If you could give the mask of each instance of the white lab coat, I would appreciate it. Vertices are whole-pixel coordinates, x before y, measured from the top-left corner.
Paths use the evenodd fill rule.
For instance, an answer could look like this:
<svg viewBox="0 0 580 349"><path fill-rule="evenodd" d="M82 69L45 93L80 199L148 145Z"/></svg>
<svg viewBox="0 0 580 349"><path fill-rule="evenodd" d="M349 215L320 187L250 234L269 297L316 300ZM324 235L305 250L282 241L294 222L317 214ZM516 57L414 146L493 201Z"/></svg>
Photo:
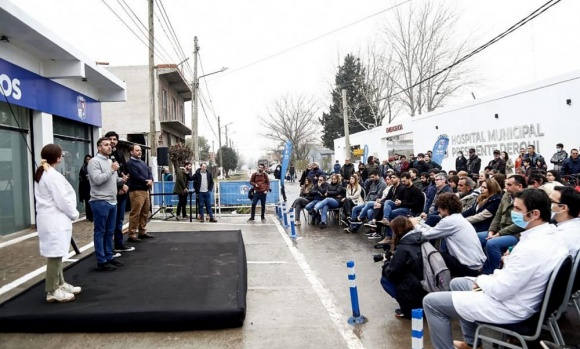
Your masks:
<svg viewBox="0 0 580 349"><path fill-rule="evenodd" d="M538 311L550 276L556 265L569 254L567 248L556 237L555 226L545 223L521 233L520 241L514 248L505 262L503 269L496 269L493 275L481 275L477 277L476 282L483 291L452 291L452 298L454 307L460 316L466 320L472 322L479 321L500 324L514 323L523 321Z"/></svg>
<svg viewBox="0 0 580 349"><path fill-rule="evenodd" d="M39 237L40 254L45 257L60 257L64 256L69 252L72 233L72 221L79 217L79 213L76 208L77 204L76 194L74 190L62 174L50 166L49 170L44 172L39 182L35 187L35 191L37 218L37 229Z"/></svg>
<svg viewBox="0 0 580 349"><path fill-rule="evenodd" d="M575 258L577 253L580 249L580 218L578 217L573 219L557 224L556 233L569 250L570 255Z"/></svg>

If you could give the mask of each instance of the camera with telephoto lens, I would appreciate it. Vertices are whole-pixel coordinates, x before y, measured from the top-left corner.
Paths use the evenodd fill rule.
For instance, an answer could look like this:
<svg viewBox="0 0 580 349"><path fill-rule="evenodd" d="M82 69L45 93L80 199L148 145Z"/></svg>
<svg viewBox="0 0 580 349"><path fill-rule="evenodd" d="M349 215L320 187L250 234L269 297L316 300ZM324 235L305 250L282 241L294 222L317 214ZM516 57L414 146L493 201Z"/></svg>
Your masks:
<svg viewBox="0 0 580 349"><path fill-rule="evenodd" d="M375 263L378 262L383 261L383 254L374 254L373 257L373 259Z"/></svg>

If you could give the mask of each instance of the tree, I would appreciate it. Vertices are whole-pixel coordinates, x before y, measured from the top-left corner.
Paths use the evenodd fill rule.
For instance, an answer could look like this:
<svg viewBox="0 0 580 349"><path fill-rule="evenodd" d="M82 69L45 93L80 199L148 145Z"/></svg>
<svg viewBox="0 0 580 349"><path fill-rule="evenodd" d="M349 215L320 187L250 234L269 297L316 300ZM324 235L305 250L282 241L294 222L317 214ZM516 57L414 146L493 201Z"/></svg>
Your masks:
<svg viewBox="0 0 580 349"><path fill-rule="evenodd" d="M224 145L218 151L216 160L219 166L224 168L225 174L227 178L229 171L236 169L238 164L238 156L235 151L231 148ZM224 165L221 164L220 159L223 159ZM224 153L221 156L220 153L222 152Z"/></svg>
<svg viewBox="0 0 580 349"><path fill-rule="evenodd" d="M302 95L292 96L287 96L282 97L274 102L273 107L269 108L267 116L259 116L261 123L267 131L261 136L274 141L283 149L286 142L290 140L293 146L293 152L295 159L302 159L306 158L310 149L318 140L317 130L319 126L315 115L319 109L318 104L311 96L310 98ZM279 152L281 148L277 148L273 150Z"/></svg>
<svg viewBox="0 0 580 349"><path fill-rule="evenodd" d="M191 161L193 157L193 151L189 144L178 143L174 145L171 145L169 149L170 160L175 168L176 167L183 166L185 162Z"/></svg>
<svg viewBox="0 0 580 349"><path fill-rule="evenodd" d="M456 33L455 28L457 17L456 13L440 2L424 1L422 7L418 8L412 6L406 15L400 9L396 10L394 19L386 21L383 29L384 39L387 52L392 52L394 61L399 69L400 79L396 80L402 103L412 117L430 111L442 105L445 99L463 86L474 83L471 79L472 69L464 63L458 65L430 79L427 79L452 64L468 52L468 38L457 41L460 36Z"/></svg>
<svg viewBox="0 0 580 349"><path fill-rule="evenodd" d="M392 54L387 56L379 47L377 43L372 43L368 46L365 58L365 76L367 83L363 88L362 92L366 102L372 105L371 111L377 111L373 115L374 121L379 126L385 118L387 124L391 123L401 110L400 98L396 95L397 89L396 81L400 76L398 67L393 60Z"/></svg>
<svg viewBox="0 0 580 349"><path fill-rule="evenodd" d="M203 136L198 137L199 141L198 141L200 152L200 159L198 160L205 161L209 161L210 157L210 148L208 140ZM186 140L186 144L192 148L193 148L193 138L189 138Z"/></svg>
<svg viewBox="0 0 580 349"><path fill-rule="evenodd" d="M319 120L323 127L323 133L322 138L324 146L330 149L334 149L334 139L342 137L345 135L343 116L342 97L342 89L347 89L347 103L349 110L349 133L354 133L373 128L381 124L381 120L377 120L377 111L375 107L367 101L364 92L371 90L366 81L366 72L364 66L361 64L360 59L349 53L345 58L343 65L338 67L338 71L335 77L335 86L331 94L332 98L332 103L329 108L329 113L325 112Z"/></svg>

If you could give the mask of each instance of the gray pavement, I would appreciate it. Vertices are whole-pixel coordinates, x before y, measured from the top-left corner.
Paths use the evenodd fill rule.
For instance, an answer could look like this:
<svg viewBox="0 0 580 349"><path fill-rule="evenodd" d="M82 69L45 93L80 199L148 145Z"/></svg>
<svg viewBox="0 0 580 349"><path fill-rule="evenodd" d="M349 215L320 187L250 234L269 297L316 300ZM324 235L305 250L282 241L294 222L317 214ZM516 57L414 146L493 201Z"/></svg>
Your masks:
<svg viewBox="0 0 580 349"><path fill-rule="evenodd" d="M374 263L372 259L374 241L369 241L361 232L357 235L345 234L336 222L330 222L329 228L322 230L304 223L297 230L299 238L292 241L271 211L265 223L258 222L246 223L247 215L222 216L217 223L196 223L154 220L149 225L149 231L188 231L241 229L245 243L248 263L247 317L243 328L215 331L205 331L150 333L64 334L19 334L0 333L0 348L168 348L411 348L411 320L397 319L393 315L397 305L382 289L379 282L381 263ZM2 292L17 280L43 266L45 261L38 253L38 240L34 237L0 248L0 303L42 278L42 273L8 292ZM361 312L369 321L364 325L351 326L346 323L351 314L350 298L346 264L349 259L355 261ZM80 248L92 243L92 223L84 221L74 224L74 236ZM565 337L576 343L580 341L572 323L579 323L576 314L570 313L561 323ZM286 184L289 205L298 196L299 186L297 182ZM431 348L427 327L425 322L425 348ZM454 329L457 339L461 339L459 329L456 323ZM93 253L89 247L83 254ZM128 263L124 268L132 267Z"/></svg>

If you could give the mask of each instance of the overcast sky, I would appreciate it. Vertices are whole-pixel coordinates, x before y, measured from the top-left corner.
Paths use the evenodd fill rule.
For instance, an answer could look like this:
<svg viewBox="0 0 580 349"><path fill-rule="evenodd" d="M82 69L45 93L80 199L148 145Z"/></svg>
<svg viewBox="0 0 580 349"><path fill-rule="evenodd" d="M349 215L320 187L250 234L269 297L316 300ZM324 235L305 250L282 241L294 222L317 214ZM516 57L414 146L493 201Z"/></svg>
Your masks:
<svg viewBox="0 0 580 349"><path fill-rule="evenodd" d="M420 5L422 0L366 0L357 2L342 0L300 0L288 1L258 0L223 0L219 1L163 0L163 4L184 52L188 57L192 56L194 35L198 37L203 71L199 75L210 73L224 66L229 68L226 72L213 75L200 85L208 118L200 107L200 134L217 143L217 115L221 115L222 125L232 123L228 128L235 145L245 158L257 158L268 143L260 134L264 132L257 120L257 115L266 115L267 107L284 95L302 94L315 97L323 105L320 113L328 108L335 70L347 53L364 51L367 44L380 36L381 25L393 15L388 11L267 60L263 59L399 4L401 9ZM482 84L461 91L454 99L453 104L470 99L472 91L478 98L549 77L578 69L580 42L576 37L580 30L580 1L564 0L528 24L471 59ZM120 6L126 3L146 26L147 0L11 0L49 29L73 44L89 57L115 65L143 65L148 63L148 49L104 4L111 6L134 30L139 31ZM458 26L460 34L470 34L477 47L512 26L548 0L447 0L446 3L461 14ZM156 38L164 49L164 58L156 58L156 63L180 63L156 18Z"/></svg>

